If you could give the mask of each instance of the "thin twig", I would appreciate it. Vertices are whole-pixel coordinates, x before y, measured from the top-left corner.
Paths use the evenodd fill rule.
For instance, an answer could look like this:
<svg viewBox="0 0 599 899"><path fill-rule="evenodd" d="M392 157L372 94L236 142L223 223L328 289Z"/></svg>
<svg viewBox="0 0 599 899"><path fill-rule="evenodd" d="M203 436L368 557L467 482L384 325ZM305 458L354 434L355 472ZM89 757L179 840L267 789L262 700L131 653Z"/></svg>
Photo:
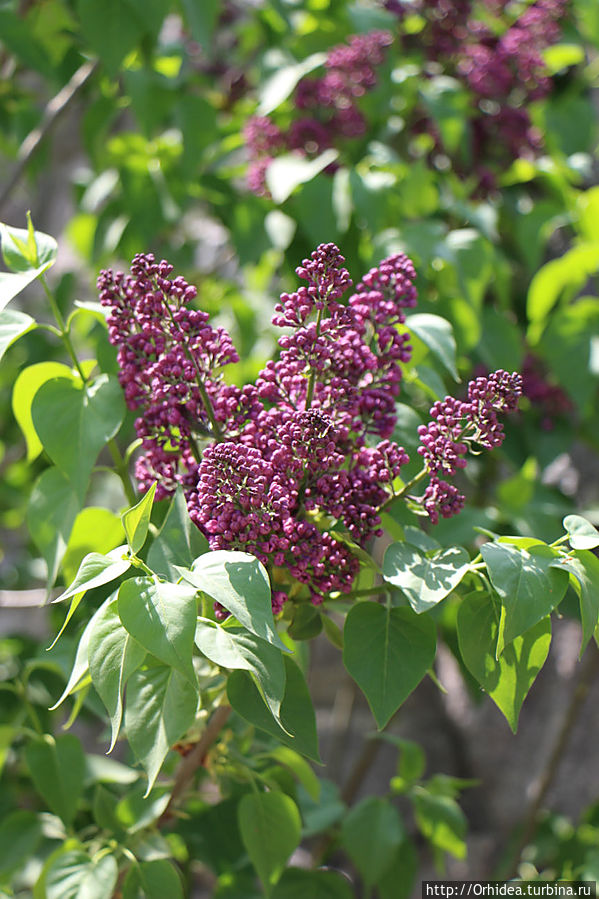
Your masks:
<svg viewBox="0 0 599 899"><path fill-rule="evenodd" d="M0 195L0 209L4 205L19 182L29 163L48 135L59 117L68 107L99 66L98 61L87 61L79 67L68 82L48 103L44 112L41 123L27 135L18 152L17 162Z"/></svg>
<svg viewBox="0 0 599 899"><path fill-rule="evenodd" d="M172 817L174 809L179 799L192 781L196 771L202 766L209 750L217 738L225 724L231 712L231 706L223 705L217 708L209 722L201 738L191 751L182 761L177 772L173 789L167 806L158 823L162 824Z"/></svg>
<svg viewBox="0 0 599 899"><path fill-rule="evenodd" d="M599 652L592 642L588 648L584 662L581 666L577 680L564 714L551 751L524 819L522 833L513 854L509 873L505 876L509 878L516 875L522 851L531 841L535 834L539 812L555 778L571 736L574 725L581 711L592 683L599 670Z"/></svg>

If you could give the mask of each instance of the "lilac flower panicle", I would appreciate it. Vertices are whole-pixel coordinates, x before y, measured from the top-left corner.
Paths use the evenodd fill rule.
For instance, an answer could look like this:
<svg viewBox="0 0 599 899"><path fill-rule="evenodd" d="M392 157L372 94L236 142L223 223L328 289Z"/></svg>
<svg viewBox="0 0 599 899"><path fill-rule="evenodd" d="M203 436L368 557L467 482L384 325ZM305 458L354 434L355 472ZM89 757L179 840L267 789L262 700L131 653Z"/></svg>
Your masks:
<svg viewBox="0 0 599 899"><path fill-rule="evenodd" d="M460 511L464 503L464 498L453 485L449 484L439 476L450 478L467 465L465 455L471 447L476 446L492 449L501 445L504 439L503 425L498 421L498 414L512 412L517 408L518 400L522 392L522 378L519 374L498 370L486 377L479 377L469 382L467 389L467 400L463 402L451 396L435 403L430 410L431 421L426 425L421 425L418 429L421 445L417 452L423 457L427 471L431 474L430 483L420 501L434 524L438 521L439 513L444 517L450 517Z"/></svg>

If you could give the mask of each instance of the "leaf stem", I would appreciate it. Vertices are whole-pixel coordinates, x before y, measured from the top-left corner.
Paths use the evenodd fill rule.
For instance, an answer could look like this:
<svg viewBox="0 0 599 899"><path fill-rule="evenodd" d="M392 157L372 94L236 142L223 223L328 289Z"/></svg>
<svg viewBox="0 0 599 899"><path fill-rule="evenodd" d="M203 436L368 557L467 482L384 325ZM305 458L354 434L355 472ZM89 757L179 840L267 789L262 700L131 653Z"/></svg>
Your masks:
<svg viewBox="0 0 599 899"><path fill-rule="evenodd" d="M415 486L429 474L428 470L425 466L400 489L391 496L379 508L379 513L384 511L396 501L404 496Z"/></svg>

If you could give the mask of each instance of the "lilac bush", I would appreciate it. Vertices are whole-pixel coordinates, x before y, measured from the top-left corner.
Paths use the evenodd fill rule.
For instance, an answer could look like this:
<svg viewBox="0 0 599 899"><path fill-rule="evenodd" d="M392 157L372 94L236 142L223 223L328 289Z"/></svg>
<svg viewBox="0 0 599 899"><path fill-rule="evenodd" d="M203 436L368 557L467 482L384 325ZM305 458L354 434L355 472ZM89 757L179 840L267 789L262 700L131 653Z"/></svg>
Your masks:
<svg viewBox="0 0 599 899"><path fill-rule="evenodd" d="M157 499L172 495L178 485L183 486L191 519L202 532L213 550L240 549L259 558L275 575L274 607L280 611L292 582L305 585L311 602L319 605L330 592L349 593L360 568L352 544L365 548L374 537L382 535L380 512L407 491L400 474L410 460L404 449L391 439L396 422L395 403L401 390L402 368L412 356L405 312L416 304L415 270L406 255L394 254L369 271L344 302L352 282L339 249L332 243L320 245L295 271L306 284L280 297L272 323L287 330L279 339L280 355L266 364L254 383L239 387L225 383L221 369L238 358L228 333L209 324L207 314L189 307L197 292L180 277L171 278L172 266L149 255L136 256L129 275L104 270L98 281L101 303L109 308L109 338L118 348L121 382L130 409L142 412L135 424L143 449L135 470L141 491L157 481ZM470 445L491 449L504 440L497 413L514 411L521 391L521 376L500 371L470 382L465 402L449 397L431 407L431 422L419 429L424 467L413 483L429 478L424 494L409 499L433 521L458 513L465 499L446 479L466 464L464 457ZM338 522L342 532L327 530L324 521Z"/></svg>

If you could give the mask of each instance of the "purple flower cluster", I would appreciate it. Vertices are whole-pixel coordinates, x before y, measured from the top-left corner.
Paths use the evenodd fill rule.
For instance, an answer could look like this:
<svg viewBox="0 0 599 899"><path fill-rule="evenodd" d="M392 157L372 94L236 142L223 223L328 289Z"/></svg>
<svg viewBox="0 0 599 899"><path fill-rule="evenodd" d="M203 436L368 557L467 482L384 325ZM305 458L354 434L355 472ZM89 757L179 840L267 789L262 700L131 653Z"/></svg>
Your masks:
<svg viewBox="0 0 599 899"><path fill-rule="evenodd" d="M489 162L498 168L507 167L516 156L533 157L542 150L542 136L532 125L527 106L547 94L552 86L542 57L543 50L559 40L559 23L565 14L568 0L534 0L514 19L506 15L506 4L497 0L484 0L482 5L470 0L420 0L415 4L392 0L385 5L402 18L408 8L421 14L427 23L416 37L405 37L405 44L423 49L428 59L443 67L443 71L465 82L472 93L470 169L473 163L485 190L493 186L493 173L486 167ZM443 150L441 139L433 124L428 122L439 146Z"/></svg>
<svg viewBox="0 0 599 899"><path fill-rule="evenodd" d="M447 518L457 514L463 507L465 499L454 486L442 478L452 478L458 470L466 466L466 454L473 445L491 450L501 445L504 438L503 425L499 422L498 413L508 413L516 409L519 397L522 393L522 377L516 373L509 374L503 370L499 370L486 377L479 377L469 382L466 401L461 401L452 397L436 402L430 410L431 422L418 428L421 445L418 450L430 475L430 482L421 499L421 503L433 523L437 523L440 515Z"/></svg>
<svg viewBox="0 0 599 899"><path fill-rule="evenodd" d="M266 193L265 172L275 156L283 152L295 152L311 158L332 147L338 147L344 141L362 136L366 130L366 122L357 104L358 99L377 85L376 69L383 62L386 48L392 43L392 36L386 31L376 31L363 35L350 36L348 43L330 48L324 65L325 71L321 77L305 77L300 80L293 95L295 111L293 119L284 132L269 117L252 117L243 130L250 157L247 179L249 189L260 195ZM333 174L337 165L331 164L326 171Z"/></svg>
<svg viewBox="0 0 599 899"><path fill-rule="evenodd" d="M360 565L351 548L352 542L363 545L380 531L380 509L391 497L393 483L409 460L403 449L389 440L395 421L394 403L401 386L401 363L410 359L409 339L396 328L405 320L405 310L416 304L413 264L403 255L394 255L369 272L344 302L352 283L342 255L334 244L320 245L296 270L305 284L292 294L283 294L272 321L287 331L280 339L281 354L260 373L255 384L242 387L224 384L218 370L238 358L227 332L209 326L206 314L189 306L196 293L182 278L171 279L171 266L148 255L135 257L130 275L102 271L98 283L102 305L109 306L109 338L118 348L120 376L129 407L141 413L135 425L144 447L135 470L142 490L158 480L158 498L169 496L180 483L186 492L190 517L206 536L212 549L238 548L254 554L275 573L279 569L306 586L309 598L317 604L331 591L349 591ZM287 594L278 589L272 599L278 611ZM333 521L342 533L334 537L323 525Z"/></svg>
<svg viewBox="0 0 599 899"><path fill-rule="evenodd" d="M344 258L335 244L322 244L295 271L305 283L292 294L283 294L272 321L287 331L279 340L280 356L266 364L255 383L240 387L224 384L219 369L238 358L227 332L209 326L206 314L191 307L196 291L182 278L171 278L171 266L148 255L135 256L130 275L105 271L99 277L100 300L108 309L109 338L118 348L120 376L129 407L141 413L135 424L143 449L135 470L142 491L156 479L158 499L171 495L179 484L183 486L191 519L207 538L211 549L241 549L258 557L269 569L274 585L273 610L281 611L290 583L303 584L304 595L317 605L331 592L349 592L360 568L354 549L381 534L381 511L394 497L394 485L409 459L403 448L390 440L395 422L395 402L400 390L403 364L411 358L408 337L400 330L406 310L416 304L413 263L398 253L368 272L352 293ZM430 425L420 428L421 452L431 482L420 501L432 520L458 512L464 499L446 480L465 464L463 457L471 444L491 448L503 442L503 431L496 414L514 409L520 392L520 377L500 371L469 383L467 401L448 398L432 407ZM226 618L226 610L215 606L215 615Z"/></svg>
<svg viewBox="0 0 599 899"><path fill-rule="evenodd" d="M119 378L130 410L142 409L143 413L136 421L136 430L144 451L137 462L136 473L141 489L146 489L157 480L157 499L171 495L179 483L189 487L193 482L197 467L196 434L211 435L216 424L212 411L212 403L222 386L219 370L228 363L239 360L227 331L209 326L207 313L189 307L198 292L181 277L171 278L172 266L164 261L157 263L152 254L138 254L133 261L130 275L103 270L97 280L101 304L110 308L108 319L109 340L118 347Z"/></svg>

